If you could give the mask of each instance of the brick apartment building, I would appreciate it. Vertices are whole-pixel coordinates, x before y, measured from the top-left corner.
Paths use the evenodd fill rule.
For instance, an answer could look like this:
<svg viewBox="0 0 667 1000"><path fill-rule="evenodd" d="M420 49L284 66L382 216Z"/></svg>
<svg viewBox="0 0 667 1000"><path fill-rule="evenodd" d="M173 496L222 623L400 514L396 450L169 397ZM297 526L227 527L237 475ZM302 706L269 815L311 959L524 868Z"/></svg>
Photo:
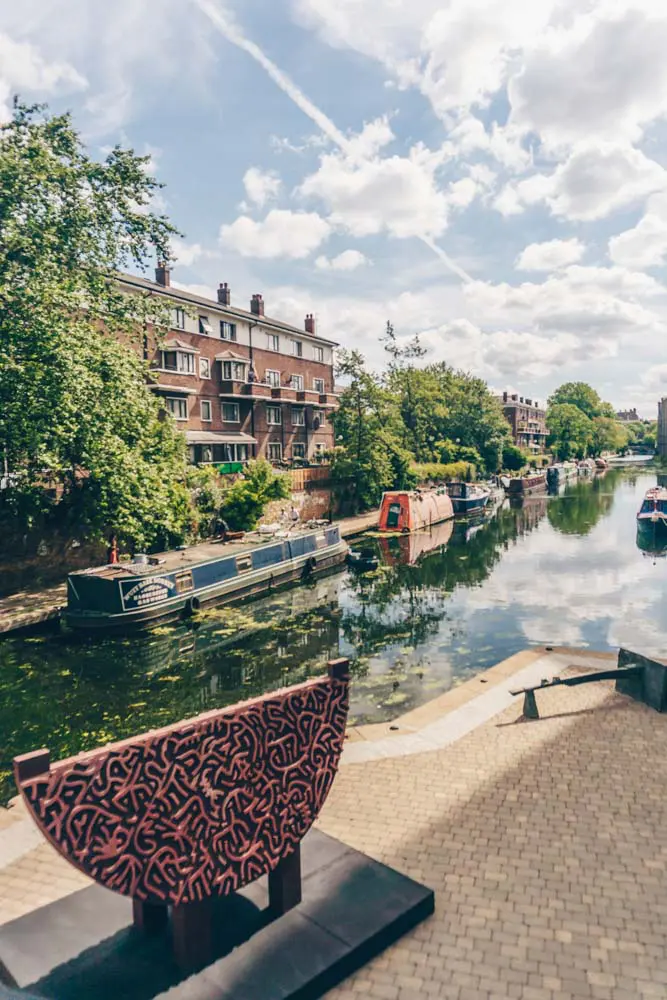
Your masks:
<svg viewBox="0 0 667 1000"><path fill-rule="evenodd" d="M546 426L546 412L539 407L538 401L503 392L502 396L496 397L502 405L504 415L511 427L513 439L515 444L536 454L544 452L548 432Z"/></svg>
<svg viewBox="0 0 667 1000"><path fill-rule="evenodd" d="M167 296L172 307L170 332L158 343L147 343L146 354L157 380L153 387L186 435L191 463L235 465L260 456L275 464L317 462L333 447L333 427L329 418L335 407L333 353L336 343L318 336L313 315L306 316L303 330L265 315L262 295L252 295L249 312L232 306L228 284L220 284L217 302L171 286L169 269L158 265L155 281L123 274L120 285L129 293L151 292Z"/></svg>

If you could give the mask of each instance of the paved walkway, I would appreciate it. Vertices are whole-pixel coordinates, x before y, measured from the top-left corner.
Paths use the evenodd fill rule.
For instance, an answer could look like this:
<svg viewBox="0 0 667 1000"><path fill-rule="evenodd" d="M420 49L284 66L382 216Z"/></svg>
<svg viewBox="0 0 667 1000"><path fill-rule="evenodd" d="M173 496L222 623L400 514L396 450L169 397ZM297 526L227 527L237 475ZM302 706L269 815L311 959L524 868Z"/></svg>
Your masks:
<svg viewBox="0 0 667 1000"><path fill-rule="evenodd" d="M333 1000L423 1000L431 996L451 1000L633 1000L667 996L667 718L614 693L612 682L539 692L540 721L522 722L520 698L508 704L508 690L520 681L605 665L596 657L558 651L550 654L526 653L397 721L398 730L352 730L342 766L318 825L326 832L431 886L436 892L436 914L328 995ZM43 842L19 856L4 855L13 824L30 824L21 811L0 814L0 923L87 884ZM401 746L400 741L429 730L433 748ZM359 747L370 747L363 762L358 760Z"/></svg>

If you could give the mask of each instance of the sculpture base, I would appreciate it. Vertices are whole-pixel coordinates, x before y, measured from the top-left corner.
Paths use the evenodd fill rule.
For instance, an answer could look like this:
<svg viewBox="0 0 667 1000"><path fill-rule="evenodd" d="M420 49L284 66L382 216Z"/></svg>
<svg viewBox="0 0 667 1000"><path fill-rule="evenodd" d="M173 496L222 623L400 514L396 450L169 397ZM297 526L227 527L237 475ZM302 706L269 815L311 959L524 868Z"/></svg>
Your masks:
<svg viewBox="0 0 667 1000"><path fill-rule="evenodd" d="M132 902L99 886L87 888L0 927L0 981L26 989L31 996L53 1000L154 1000L167 994L170 1000L301 1000L319 997L434 912L433 891L314 829L302 843L303 902L284 915L274 918L268 907L267 878L260 879L233 896L214 901L214 960L198 973L183 979L173 954L167 927L146 935L132 925Z"/></svg>

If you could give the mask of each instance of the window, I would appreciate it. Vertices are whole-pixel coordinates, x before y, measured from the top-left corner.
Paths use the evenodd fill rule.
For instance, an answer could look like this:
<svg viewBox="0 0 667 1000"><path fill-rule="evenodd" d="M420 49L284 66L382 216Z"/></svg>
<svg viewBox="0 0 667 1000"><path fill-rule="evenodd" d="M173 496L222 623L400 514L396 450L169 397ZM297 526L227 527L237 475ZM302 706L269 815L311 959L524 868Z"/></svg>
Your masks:
<svg viewBox="0 0 667 1000"><path fill-rule="evenodd" d="M248 446L245 444L236 444L236 461L244 462L248 460Z"/></svg>
<svg viewBox="0 0 667 1000"><path fill-rule="evenodd" d="M294 459L305 459L305 443L294 443L292 446L292 454Z"/></svg>
<svg viewBox="0 0 667 1000"><path fill-rule="evenodd" d="M267 406L267 424L272 425L280 425L282 421L281 420L281 411L280 407L276 406Z"/></svg>
<svg viewBox="0 0 667 1000"><path fill-rule="evenodd" d="M236 324L221 320L220 323L220 338L224 340L235 341L237 340L236 328Z"/></svg>
<svg viewBox="0 0 667 1000"><path fill-rule="evenodd" d="M185 398L177 397L166 397L165 401L167 408L176 420L187 420L188 416L187 405L187 401Z"/></svg>
<svg viewBox="0 0 667 1000"><path fill-rule="evenodd" d="M313 378L313 386L314 390L321 394L325 394L325 383L324 379L318 378Z"/></svg>
<svg viewBox="0 0 667 1000"><path fill-rule="evenodd" d="M281 382L280 371L272 370L267 369L265 373L266 382L273 387L280 387Z"/></svg>
<svg viewBox="0 0 667 1000"><path fill-rule="evenodd" d="M210 361L208 358L200 357L199 362L199 367L200 377L208 379L211 377L210 365Z"/></svg>
<svg viewBox="0 0 667 1000"><path fill-rule="evenodd" d="M188 454L188 463L194 465L196 462L196 453L194 445L189 445L187 450Z"/></svg>
<svg viewBox="0 0 667 1000"><path fill-rule="evenodd" d="M282 460L282 447L281 443L277 442L270 442L267 449L267 453L269 461L276 461L278 462Z"/></svg>
<svg viewBox="0 0 667 1000"><path fill-rule="evenodd" d="M246 380L246 367L245 363L239 362L223 361L223 377L225 380L244 381Z"/></svg>
<svg viewBox="0 0 667 1000"><path fill-rule="evenodd" d="M201 418L203 422L210 422L212 419L212 411L211 402L208 400L200 400L200 408Z"/></svg>
<svg viewBox="0 0 667 1000"><path fill-rule="evenodd" d="M212 330L211 325L207 316L199 315L199 333L211 336Z"/></svg>
<svg viewBox="0 0 667 1000"><path fill-rule="evenodd" d="M176 328L183 330L185 329L185 310L181 308L175 308L175 313L174 324Z"/></svg>
<svg viewBox="0 0 667 1000"><path fill-rule="evenodd" d="M291 343L292 345L291 349L294 356L301 357L303 350L303 346L301 341L295 340L293 339Z"/></svg>
<svg viewBox="0 0 667 1000"><path fill-rule="evenodd" d="M279 336L277 335L267 334L267 349L273 351L278 352L280 348Z"/></svg>
<svg viewBox="0 0 667 1000"><path fill-rule="evenodd" d="M313 425L315 429L324 426L326 422L326 415L324 411L320 410L315 410L313 414Z"/></svg>
<svg viewBox="0 0 667 1000"><path fill-rule="evenodd" d="M324 349L316 345L313 349L314 360L323 364L324 360Z"/></svg>
<svg viewBox="0 0 667 1000"><path fill-rule="evenodd" d="M202 463L213 463L213 450L212 446L208 446L204 445L201 450L202 458Z"/></svg>
<svg viewBox="0 0 667 1000"><path fill-rule="evenodd" d="M292 407L292 426L305 426L305 410L301 407Z"/></svg>
<svg viewBox="0 0 667 1000"><path fill-rule="evenodd" d="M176 574L174 579L177 593L183 593L193 589L193 580L192 571L188 570L189 571L183 571Z"/></svg>
<svg viewBox="0 0 667 1000"><path fill-rule="evenodd" d="M291 389L302 390L304 389L304 379L302 375L294 375L294 373L291 377Z"/></svg>
<svg viewBox="0 0 667 1000"><path fill-rule="evenodd" d="M170 350L161 352L161 367L166 370L187 374L195 374L195 354Z"/></svg>
<svg viewBox="0 0 667 1000"><path fill-rule="evenodd" d="M222 418L223 422L231 422L238 423L240 422L239 407L239 403L222 403Z"/></svg>
<svg viewBox="0 0 667 1000"><path fill-rule="evenodd" d="M316 461L322 461L324 454L324 444L320 442L316 442L314 446L314 457Z"/></svg>

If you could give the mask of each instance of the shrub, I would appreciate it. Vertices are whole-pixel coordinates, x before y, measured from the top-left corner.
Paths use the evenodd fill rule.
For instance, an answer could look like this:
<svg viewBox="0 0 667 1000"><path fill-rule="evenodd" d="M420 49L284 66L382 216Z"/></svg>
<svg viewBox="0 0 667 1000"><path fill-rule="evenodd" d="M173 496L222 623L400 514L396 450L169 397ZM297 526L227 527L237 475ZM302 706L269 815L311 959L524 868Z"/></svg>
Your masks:
<svg viewBox="0 0 667 1000"><path fill-rule="evenodd" d="M412 464L411 469L420 484L429 481L471 481L475 479L476 473L475 465L464 461L460 461L452 463L432 463Z"/></svg>
<svg viewBox="0 0 667 1000"><path fill-rule="evenodd" d="M231 530L252 530L258 523L270 501L288 498L291 494L291 482L289 476L275 472L270 464L263 458L248 464L244 471L244 478L238 480L224 490L219 513L221 518L226 521Z"/></svg>
<svg viewBox="0 0 667 1000"><path fill-rule="evenodd" d="M187 471L186 483L189 490L193 509L193 530L196 535L203 538L209 537L213 531L224 496L224 490L218 472L213 466L206 465L197 467L189 467Z"/></svg>
<svg viewBox="0 0 667 1000"><path fill-rule="evenodd" d="M509 471L520 471L526 465L527 459L523 451L517 446L510 443L503 446L502 461L503 468Z"/></svg>

